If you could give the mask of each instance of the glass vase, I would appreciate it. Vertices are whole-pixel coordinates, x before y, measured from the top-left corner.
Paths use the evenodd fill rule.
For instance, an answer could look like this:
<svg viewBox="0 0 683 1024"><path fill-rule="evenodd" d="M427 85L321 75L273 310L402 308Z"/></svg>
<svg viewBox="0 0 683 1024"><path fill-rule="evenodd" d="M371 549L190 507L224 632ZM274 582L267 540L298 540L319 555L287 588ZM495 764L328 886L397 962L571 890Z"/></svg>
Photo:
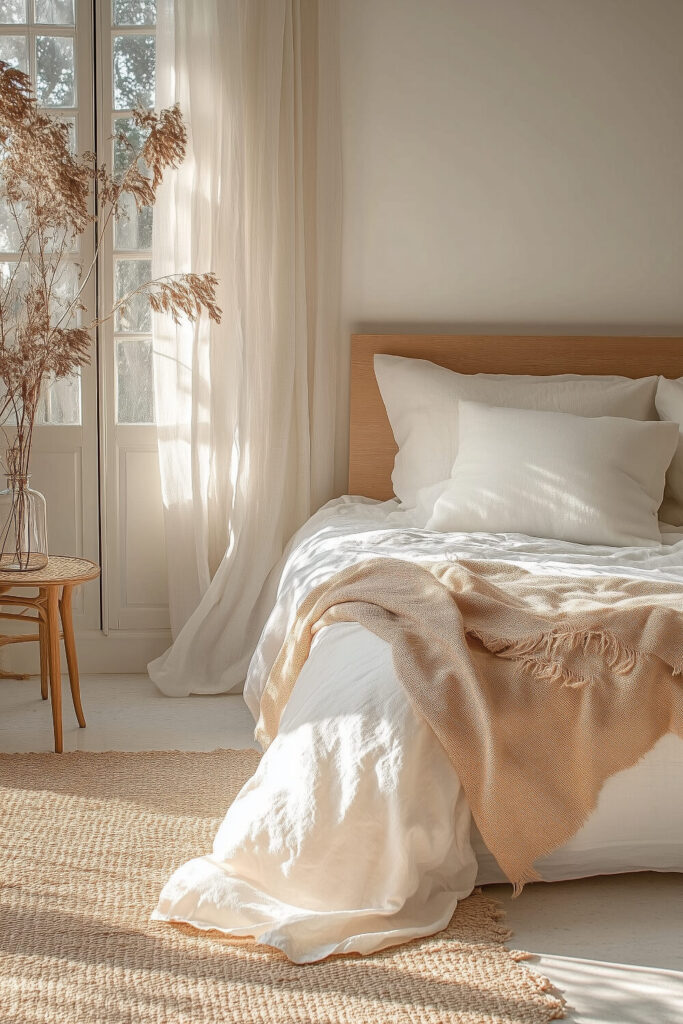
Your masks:
<svg viewBox="0 0 683 1024"><path fill-rule="evenodd" d="M44 496L29 486L30 476L7 477L7 487L0 492L0 571L25 572L42 569L48 562L46 503Z"/></svg>

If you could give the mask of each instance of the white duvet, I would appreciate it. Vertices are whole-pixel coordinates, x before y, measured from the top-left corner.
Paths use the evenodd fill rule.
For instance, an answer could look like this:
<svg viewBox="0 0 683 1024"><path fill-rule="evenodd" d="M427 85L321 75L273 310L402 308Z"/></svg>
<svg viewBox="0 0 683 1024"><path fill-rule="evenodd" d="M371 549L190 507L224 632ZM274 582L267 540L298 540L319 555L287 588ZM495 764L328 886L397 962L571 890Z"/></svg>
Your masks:
<svg viewBox="0 0 683 1024"><path fill-rule="evenodd" d="M310 962L334 953L372 951L442 929L473 885L503 878L478 836L456 774L430 728L412 709L395 675L388 645L356 624L333 625L319 633L283 715L279 734L263 757L257 771L228 810L209 855L180 866L163 889L154 918L180 921L277 946L296 962ZM538 573L655 576L683 581L683 535L670 530L660 548L604 548L538 540L515 535L437 534L417 529L413 514L397 510L396 502L377 503L347 498L326 505L294 538L283 564L274 607L250 666L244 697L255 717L269 670L300 604L311 589L352 563L377 555L427 561L464 557L507 560ZM683 870L683 803L670 798L683 787L683 741L669 734L636 766L607 781L595 812L573 840L537 865L547 880L630 870Z"/></svg>

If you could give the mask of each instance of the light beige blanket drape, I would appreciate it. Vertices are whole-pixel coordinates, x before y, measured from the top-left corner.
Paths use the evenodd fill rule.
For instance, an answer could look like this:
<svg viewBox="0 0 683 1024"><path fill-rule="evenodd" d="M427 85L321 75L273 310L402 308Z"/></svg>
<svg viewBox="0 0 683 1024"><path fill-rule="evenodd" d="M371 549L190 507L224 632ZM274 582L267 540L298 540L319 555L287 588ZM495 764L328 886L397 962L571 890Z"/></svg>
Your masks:
<svg viewBox="0 0 683 1024"><path fill-rule="evenodd" d="M274 665L263 694L256 738L266 747L277 732L280 716L319 629L334 623L356 621L390 644L398 678L445 748L457 772L483 839L518 892L526 881L539 879L533 863L570 839L594 809L603 783L613 774L634 764L669 730L683 736L683 587L673 583L611 577L579 578L535 575L505 563L465 561L422 566L399 560L379 558L363 562L341 572L312 592L302 606Z"/></svg>

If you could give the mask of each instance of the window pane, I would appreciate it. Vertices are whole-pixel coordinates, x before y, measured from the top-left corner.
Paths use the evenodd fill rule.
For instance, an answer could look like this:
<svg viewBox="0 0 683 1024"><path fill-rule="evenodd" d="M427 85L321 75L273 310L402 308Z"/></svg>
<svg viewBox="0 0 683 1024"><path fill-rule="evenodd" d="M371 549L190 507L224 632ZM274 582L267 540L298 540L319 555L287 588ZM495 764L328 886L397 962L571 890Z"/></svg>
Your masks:
<svg viewBox="0 0 683 1024"><path fill-rule="evenodd" d="M74 25L74 0L35 0L35 21L40 24L70 25Z"/></svg>
<svg viewBox="0 0 683 1024"><path fill-rule="evenodd" d="M144 207L141 211L137 210L134 198L128 194L124 194L119 204L119 213L116 218L115 229L115 249L120 250L142 250L151 249L152 243L152 225L153 211L151 207Z"/></svg>
<svg viewBox="0 0 683 1024"><path fill-rule="evenodd" d="M28 285L29 281L28 264L22 263L17 266L16 262L1 262L0 267L0 283L5 293L5 304L6 310L9 314L10 322L14 324L19 320L25 308L22 300L22 296ZM11 325L6 331L9 341L12 341L13 329ZM11 281L11 293L7 296L7 290L10 286Z"/></svg>
<svg viewBox="0 0 683 1024"><path fill-rule="evenodd" d="M117 419L119 423L154 423L153 373L152 360L152 341L145 339L125 341L119 340L116 347L117 363Z"/></svg>
<svg viewBox="0 0 683 1024"><path fill-rule="evenodd" d="M114 118L114 157L113 162L115 174L122 174L127 170L133 155L141 150L147 136L148 132L136 124L131 118L123 117ZM118 137L123 136L126 142Z"/></svg>
<svg viewBox="0 0 683 1024"><path fill-rule="evenodd" d="M46 382L37 411L37 423L44 425L81 425L81 382L80 373L71 377Z"/></svg>
<svg viewBox="0 0 683 1024"><path fill-rule="evenodd" d="M28 73L28 50L27 37L21 36L0 35L0 59L10 65Z"/></svg>
<svg viewBox="0 0 683 1024"><path fill-rule="evenodd" d="M0 24L17 24L26 23L26 0L0 0Z"/></svg>
<svg viewBox="0 0 683 1024"><path fill-rule="evenodd" d="M65 107L75 107L74 43L73 38L61 36L36 36L36 51L37 73L36 91L40 103L46 106Z"/></svg>
<svg viewBox="0 0 683 1024"><path fill-rule="evenodd" d="M53 116L67 124L69 133L69 148L71 155L76 155L77 149L77 143L76 120L75 116L55 115Z"/></svg>
<svg viewBox="0 0 683 1024"><path fill-rule="evenodd" d="M47 227L44 231L44 237L46 252L52 253L64 247L64 253L77 253L80 249L80 236L68 232L62 228L56 230L52 227Z"/></svg>
<svg viewBox="0 0 683 1024"><path fill-rule="evenodd" d="M38 405L36 422L43 425L77 425L81 423L81 385L80 372L71 377L58 380L51 379L46 382ZM67 263L62 268L58 277L54 282L51 300L51 323L56 324L67 309L75 293L78 279L78 269L75 264ZM14 264L0 264L0 279L4 287ZM67 321L71 326L80 322L80 314L77 310ZM28 276L25 270L20 282L22 288L28 284Z"/></svg>
<svg viewBox="0 0 683 1024"><path fill-rule="evenodd" d="M0 252L7 253L19 253L21 246L21 238L17 223L11 211L10 205L4 200L0 200Z"/></svg>
<svg viewBox="0 0 683 1024"><path fill-rule="evenodd" d="M135 25L154 25L156 21L156 0L113 0L113 24L120 26Z"/></svg>
<svg viewBox="0 0 683 1024"><path fill-rule="evenodd" d="M155 105L155 37L151 35L114 36L113 47L114 100L115 109L132 109L138 105L149 108Z"/></svg>
<svg viewBox="0 0 683 1024"><path fill-rule="evenodd" d="M61 322L71 306L79 284L79 269L76 263L64 262L60 268L51 289L50 307L51 319L54 326L59 322L61 326L78 326L81 321L81 314L78 309L74 310L66 321Z"/></svg>
<svg viewBox="0 0 683 1024"><path fill-rule="evenodd" d="M131 250L150 249L152 244L152 226L153 212L150 206L138 212L133 196L124 194L119 204L121 215L117 217L115 227L115 248L121 250ZM114 118L113 160L114 175L123 175L128 168L135 153L140 152L148 133L130 118ZM143 161L139 161L139 166L142 173L147 173L147 168Z"/></svg>
<svg viewBox="0 0 683 1024"><path fill-rule="evenodd" d="M151 260L147 259L136 260L120 259L115 262L115 298L117 302L132 291L148 282L151 276ZM151 312L148 299L145 294L133 296L130 300L125 303L125 308L116 312L116 332L127 333L147 333L151 331Z"/></svg>

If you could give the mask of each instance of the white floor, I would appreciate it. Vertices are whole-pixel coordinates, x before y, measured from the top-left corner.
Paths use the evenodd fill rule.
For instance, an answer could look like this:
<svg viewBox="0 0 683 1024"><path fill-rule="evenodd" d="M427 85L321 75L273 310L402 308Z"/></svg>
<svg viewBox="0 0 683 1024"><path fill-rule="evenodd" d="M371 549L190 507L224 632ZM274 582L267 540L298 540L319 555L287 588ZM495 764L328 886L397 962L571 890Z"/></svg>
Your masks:
<svg viewBox="0 0 683 1024"><path fill-rule="evenodd" d="M82 750L211 750L219 748L258 747L253 740L253 719L241 696L218 695L171 699L161 694L146 675L94 675L81 678L82 703L87 724L86 729L80 729L73 711L67 677L63 677L63 742L65 751ZM0 679L0 752L47 751L54 749L50 703L41 701L39 679L33 678L20 681Z"/></svg>
<svg viewBox="0 0 683 1024"><path fill-rule="evenodd" d="M504 903L514 936L511 945L539 955L533 962L562 992L572 1008L568 1020L580 1024L683 1024L683 878L675 875L640 874L527 887L519 900L511 901L508 886L490 887ZM82 690L87 729L79 730L70 703L67 683L64 695L64 750L208 749L252 746L252 719L240 696L195 697L171 700L159 694L146 676L84 676ZM36 678L26 681L0 680L0 752L52 750L52 728L49 704L40 701L39 684Z"/></svg>

